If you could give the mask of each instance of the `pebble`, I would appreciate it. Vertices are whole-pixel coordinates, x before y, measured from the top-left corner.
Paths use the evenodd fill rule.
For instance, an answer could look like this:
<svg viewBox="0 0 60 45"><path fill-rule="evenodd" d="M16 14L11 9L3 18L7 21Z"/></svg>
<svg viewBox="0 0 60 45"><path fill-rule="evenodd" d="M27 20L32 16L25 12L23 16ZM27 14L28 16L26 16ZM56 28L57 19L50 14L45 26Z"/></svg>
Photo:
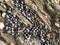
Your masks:
<svg viewBox="0 0 60 45"><path fill-rule="evenodd" d="M3 22L0 22L0 29L2 30L5 26Z"/></svg>
<svg viewBox="0 0 60 45"><path fill-rule="evenodd" d="M7 13L2 13L2 17L5 18L6 14Z"/></svg>

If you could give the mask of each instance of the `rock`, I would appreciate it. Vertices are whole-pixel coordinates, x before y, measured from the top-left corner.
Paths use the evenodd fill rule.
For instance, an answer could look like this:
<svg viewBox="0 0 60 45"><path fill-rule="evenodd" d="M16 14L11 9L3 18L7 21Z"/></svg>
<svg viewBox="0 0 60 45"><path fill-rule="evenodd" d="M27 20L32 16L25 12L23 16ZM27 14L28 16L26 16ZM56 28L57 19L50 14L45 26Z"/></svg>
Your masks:
<svg viewBox="0 0 60 45"><path fill-rule="evenodd" d="M3 22L0 22L0 29L2 30L5 26Z"/></svg>
<svg viewBox="0 0 60 45"><path fill-rule="evenodd" d="M60 24L59 23L55 23L55 25L59 28L60 28Z"/></svg>

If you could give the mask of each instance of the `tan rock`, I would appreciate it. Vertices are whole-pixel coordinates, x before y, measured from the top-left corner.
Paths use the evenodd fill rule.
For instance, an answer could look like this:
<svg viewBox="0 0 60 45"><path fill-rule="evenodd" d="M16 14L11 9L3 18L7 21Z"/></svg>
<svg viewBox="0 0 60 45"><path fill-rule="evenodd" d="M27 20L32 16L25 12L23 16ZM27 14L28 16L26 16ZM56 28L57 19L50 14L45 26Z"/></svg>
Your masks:
<svg viewBox="0 0 60 45"><path fill-rule="evenodd" d="M3 13L2 16L4 19L6 15L6 13Z"/></svg>
<svg viewBox="0 0 60 45"><path fill-rule="evenodd" d="M4 23L2 22L0 22L0 29L2 30L4 27Z"/></svg>
<svg viewBox="0 0 60 45"><path fill-rule="evenodd" d="M59 24L55 22L55 27L56 25L59 29L60 25Z"/></svg>
<svg viewBox="0 0 60 45"><path fill-rule="evenodd" d="M48 40L50 39L50 34L48 34L46 35Z"/></svg>

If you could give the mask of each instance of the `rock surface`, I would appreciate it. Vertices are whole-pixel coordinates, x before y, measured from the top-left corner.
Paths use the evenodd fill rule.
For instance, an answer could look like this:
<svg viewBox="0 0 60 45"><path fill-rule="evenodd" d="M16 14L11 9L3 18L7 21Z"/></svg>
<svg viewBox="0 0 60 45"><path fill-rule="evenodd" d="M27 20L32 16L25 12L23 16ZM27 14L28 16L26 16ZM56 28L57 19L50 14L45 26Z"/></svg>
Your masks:
<svg viewBox="0 0 60 45"><path fill-rule="evenodd" d="M3 45L60 45L60 7L59 9L60 5L60 1L58 0L59 1L55 0L0 0L0 41L1 43L0 44Z"/></svg>

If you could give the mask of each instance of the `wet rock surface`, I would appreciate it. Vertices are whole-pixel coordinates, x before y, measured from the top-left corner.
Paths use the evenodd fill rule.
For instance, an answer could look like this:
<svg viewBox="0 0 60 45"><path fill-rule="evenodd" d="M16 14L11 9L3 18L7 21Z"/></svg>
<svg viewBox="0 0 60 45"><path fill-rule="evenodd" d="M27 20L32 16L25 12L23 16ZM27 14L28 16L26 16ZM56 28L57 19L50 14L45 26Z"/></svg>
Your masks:
<svg viewBox="0 0 60 45"><path fill-rule="evenodd" d="M0 36L1 38L0 39L1 45L60 45L60 32L59 34L60 30L59 32L60 28L60 8L57 7L60 7L60 5L59 0L58 1L54 0L53 1L51 0L0 0L0 22L3 22L4 26L5 27L1 27L4 29L0 29Z"/></svg>

